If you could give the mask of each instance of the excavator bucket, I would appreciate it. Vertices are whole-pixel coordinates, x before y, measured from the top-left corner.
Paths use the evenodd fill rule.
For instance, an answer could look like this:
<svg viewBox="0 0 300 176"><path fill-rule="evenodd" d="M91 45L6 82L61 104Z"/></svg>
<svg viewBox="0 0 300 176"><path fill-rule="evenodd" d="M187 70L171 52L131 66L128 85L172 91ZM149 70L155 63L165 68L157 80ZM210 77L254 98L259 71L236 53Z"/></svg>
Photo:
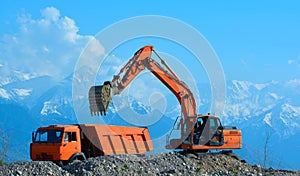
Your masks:
<svg viewBox="0 0 300 176"><path fill-rule="evenodd" d="M109 84L103 84L105 85L97 86L92 86L89 91L89 97L90 111L92 116L101 115L106 115L108 109L109 103L112 97L111 92L111 88Z"/></svg>

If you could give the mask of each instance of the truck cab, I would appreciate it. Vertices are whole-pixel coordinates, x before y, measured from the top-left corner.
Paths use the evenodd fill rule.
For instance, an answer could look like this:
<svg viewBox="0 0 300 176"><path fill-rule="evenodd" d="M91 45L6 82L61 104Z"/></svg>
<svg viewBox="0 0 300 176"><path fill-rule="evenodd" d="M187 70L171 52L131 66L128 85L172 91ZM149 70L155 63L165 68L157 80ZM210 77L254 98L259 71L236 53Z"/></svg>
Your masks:
<svg viewBox="0 0 300 176"><path fill-rule="evenodd" d="M38 128L36 132L33 132L32 137L32 142L30 145L30 156L32 160L57 161L61 162L66 161L71 161L77 157L77 159L85 159L85 158L81 151L80 128L76 125L50 125L52 126Z"/></svg>

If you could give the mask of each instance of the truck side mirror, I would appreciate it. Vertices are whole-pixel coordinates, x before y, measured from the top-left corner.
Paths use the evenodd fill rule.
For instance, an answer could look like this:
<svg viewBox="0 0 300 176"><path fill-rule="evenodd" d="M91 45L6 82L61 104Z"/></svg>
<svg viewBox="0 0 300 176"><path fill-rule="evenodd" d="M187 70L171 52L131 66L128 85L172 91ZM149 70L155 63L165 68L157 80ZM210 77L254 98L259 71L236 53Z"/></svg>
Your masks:
<svg viewBox="0 0 300 176"><path fill-rule="evenodd" d="M32 142L36 141L35 140L35 132L32 132Z"/></svg>

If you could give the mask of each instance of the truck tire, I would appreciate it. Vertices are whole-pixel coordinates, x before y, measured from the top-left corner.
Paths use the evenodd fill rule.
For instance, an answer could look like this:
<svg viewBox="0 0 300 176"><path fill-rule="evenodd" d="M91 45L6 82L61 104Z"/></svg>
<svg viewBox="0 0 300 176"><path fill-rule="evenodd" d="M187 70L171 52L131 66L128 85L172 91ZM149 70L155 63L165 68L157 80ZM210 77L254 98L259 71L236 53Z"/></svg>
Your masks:
<svg viewBox="0 0 300 176"><path fill-rule="evenodd" d="M86 160L86 158L84 154L85 153L77 153L73 155L69 160L70 163L77 160L82 161Z"/></svg>

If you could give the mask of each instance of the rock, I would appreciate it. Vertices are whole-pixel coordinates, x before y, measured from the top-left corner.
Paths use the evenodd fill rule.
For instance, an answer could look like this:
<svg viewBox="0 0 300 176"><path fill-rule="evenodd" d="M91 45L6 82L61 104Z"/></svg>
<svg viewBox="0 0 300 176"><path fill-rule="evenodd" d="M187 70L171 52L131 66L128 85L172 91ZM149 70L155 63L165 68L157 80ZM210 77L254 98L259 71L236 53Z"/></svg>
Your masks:
<svg viewBox="0 0 300 176"><path fill-rule="evenodd" d="M273 168L266 169L262 168L258 165L251 166L251 165L244 163L225 155L219 154L214 154L200 155L199 158L190 158L175 152L159 154L144 157L132 155L100 156L102 157L90 158L85 161L77 161L61 167L51 162L44 161L16 162L0 167L0 175L7 175L11 176L24 175L52 175L75 176L110 175L175 175L210 175L218 176L229 175L256 175L260 176L265 175L300 175L300 172L293 171L277 170Z"/></svg>
<svg viewBox="0 0 300 176"><path fill-rule="evenodd" d="M22 172L18 170L16 171L17 175L22 175Z"/></svg>
<svg viewBox="0 0 300 176"><path fill-rule="evenodd" d="M256 163L253 167L261 168L261 166L260 165L256 165Z"/></svg>

